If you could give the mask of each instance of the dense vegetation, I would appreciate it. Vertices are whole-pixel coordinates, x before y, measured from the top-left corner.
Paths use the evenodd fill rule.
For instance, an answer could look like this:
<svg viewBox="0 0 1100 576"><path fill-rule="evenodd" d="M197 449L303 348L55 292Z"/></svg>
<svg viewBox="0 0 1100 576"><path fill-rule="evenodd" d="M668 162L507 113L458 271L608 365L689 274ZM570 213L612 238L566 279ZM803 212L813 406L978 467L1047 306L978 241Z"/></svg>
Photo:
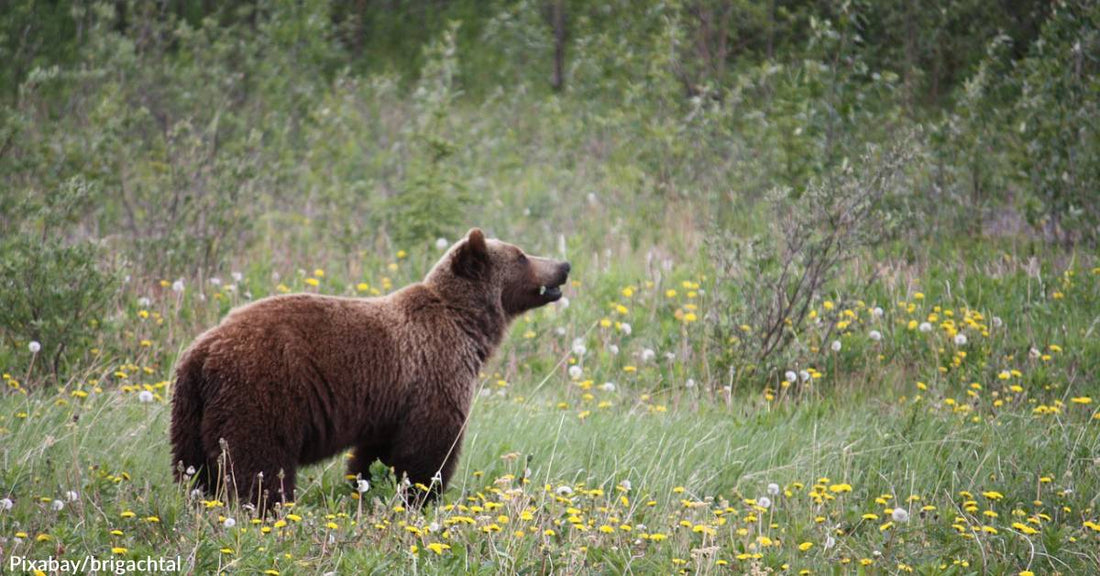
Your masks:
<svg viewBox="0 0 1100 576"><path fill-rule="evenodd" d="M1099 570L1100 348L1100 109L1100 1L851 1L491 0L175 2L16 0L0 7L0 532L0 555L183 556L196 572L521 571L755 572L1084 573ZM438 508L406 511L404 487L380 468L363 494L343 480L339 461L307 470L297 505L265 520L231 502L197 499L171 482L165 433L174 360L184 345L237 304L285 291L378 296L421 278L446 244L475 224L536 254L569 257L575 272L567 303L523 317L481 383L458 482Z"/></svg>

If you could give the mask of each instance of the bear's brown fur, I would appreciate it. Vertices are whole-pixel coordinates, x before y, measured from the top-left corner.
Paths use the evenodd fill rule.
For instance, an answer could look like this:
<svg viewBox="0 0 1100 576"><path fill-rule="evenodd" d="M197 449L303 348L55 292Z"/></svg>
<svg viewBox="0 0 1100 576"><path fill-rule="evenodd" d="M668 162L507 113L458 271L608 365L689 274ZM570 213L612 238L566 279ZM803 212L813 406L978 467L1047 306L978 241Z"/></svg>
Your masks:
<svg viewBox="0 0 1100 576"><path fill-rule="evenodd" d="M435 265L423 281L379 298L346 298L304 294L269 297L236 309L217 326L200 335L182 355L176 368L171 431L176 480L194 478L198 486L211 493L222 484L241 498L263 505L294 498L296 468L355 447L348 473L368 477L368 467L378 458L409 480L434 487L430 495L443 491L453 471L479 371L501 341L511 319L523 312L559 299L569 271L569 263L528 256L511 244L487 239L475 228Z"/></svg>

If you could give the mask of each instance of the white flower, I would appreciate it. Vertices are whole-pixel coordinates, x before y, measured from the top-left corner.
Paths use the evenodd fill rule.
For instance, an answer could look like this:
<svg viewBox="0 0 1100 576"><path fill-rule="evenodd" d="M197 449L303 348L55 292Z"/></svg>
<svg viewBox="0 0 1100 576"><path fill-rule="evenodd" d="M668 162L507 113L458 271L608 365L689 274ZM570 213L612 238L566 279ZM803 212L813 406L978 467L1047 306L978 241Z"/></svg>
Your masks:
<svg viewBox="0 0 1100 576"><path fill-rule="evenodd" d="M564 296L557 302L557 306L561 309L567 309L570 305L570 299Z"/></svg>
<svg viewBox="0 0 1100 576"><path fill-rule="evenodd" d="M74 502L78 500L79 496L78 492L70 490L65 493L65 497L68 502Z"/></svg>
<svg viewBox="0 0 1100 576"><path fill-rule="evenodd" d="M571 349L574 355L582 356L586 353L587 349L583 338L577 338L573 341Z"/></svg>
<svg viewBox="0 0 1100 576"><path fill-rule="evenodd" d="M31 341L28 345L29 351L33 354L37 354L41 349L41 344L37 341Z"/></svg>
<svg viewBox="0 0 1100 576"><path fill-rule="evenodd" d="M436 240L435 244L436 248L440 250L444 250L448 248L450 243L446 238L441 237Z"/></svg>
<svg viewBox="0 0 1100 576"><path fill-rule="evenodd" d="M608 346L608 351L613 355L618 355L620 351L618 346L614 344L612 344Z"/></svg>
<svg viewBox="0 0 1100 576"><path fill-rule="evenodd" d="M624 491L629 491L632 489L632 485L630 481L628 480L624 480L620 482L620 485Z"/></svg>
<svg viewBox="0 0 1100 576"><path fill-rule="evenodd" d="M233 528L236 524L235 518L229 517L223 521L223 526L226 528Z"/></svg>
<svg viewBox="0 0 1100 576"><path fill-rule="evenodd" d="M614 392L617 386L612 382L606 382L599 387L606 392Z"/></svg>
<svg viewBox="0 0 1100 576"><path fill-rule="evenodd" d="M999 328L1003 325L1003 321L1000 317L994 316L992 319L992 326L995 328Z"/></svg>
<svg viewBox="0 0 1100 576"><path fill-rule="evenodd" d="M151 299L147 297L140 297L137 302L139 306L144 307L148 307L151 303Z"/></svg>
<svg viewBox="0 0 1100 576"><path fill-rule="evenodd" d="M356 483L356 489L358 493L364 493L370 490L370 482L365 479L358 479Z"/></svg>
<svg viewBox="0 0 1100 576"><path fill-rule="evenodd" d="M765 496L763 496L757 499L757 504L762 508L769 509L772 503L771 499Z"/></svg>
<svg viewBox="0 0 1100 576"><path fill-rule="evenodd" d="M780 492L780 486L776 483L769 483L767 487L767 493L773 496L778 496Z"/></svg>
<svg viewBox="0 0 1100 576"><path fill-rule="evenodd" d="M828 536L824 544L824 549L829 549L835 546L836 542L834 537L832 536Z"/></svg>
<svg viewBox="0 0 1100 576"><path fill-rule="evenodd" d="M1036 359L1040 358L1041 354L1041 353L1037 348L1033 347L1032 346L1029 350L1029 357L1032 359Z"/></svg>
<svg viewBox="0 0 1100 576"><path fill-rule="evenodd" d="M956 335L954 339L954 343L958 346L965 346L967 343L967 337L962 333Z"/></svg>
<svg viewBox="0 0 1100 576"><path fill-rule="evenodd" d="M428 530L433 533L438 532L440 529L440 525L438 522L434 521L428 525Z"/></svg>
<svg viewBox="0 0 1100 576"><path fill-rule="evenodd" d="M919 331L923 333L927 333L931 331L932 329L932 325L928 322L922 322L919 326Z"/></svg>
<svg viewBox="0 0 1100 576"><path fill-rule="evenodd" d="M875 318L880 318L883 316L884 312L882 308L880 307L876 307L871 310L871 315Z"/></svg>
<svg viewBox="0 0 1100 576"><path fill-rule="evenodd" d="M63 501L54 499L51 504L51 508L55 511L61 511L65 507L65 503Z"/></svg>
<svg viewBox="0 0 1100 576"><path fill-rule="evenodd" d="M685 387L690 389L694 388L696 384L694 380L695 379L688 378L685 383Z"/></svg>
<svg viewBox="0 0 1100 576"><path fill-rule="evenodd" d="M872 330L869 332L869 336L872 341L878 342L882 340L882 334L876 330Z"/></svg>
<svg viewBox="0 0 1100 576"><path fill-rule="evenodd" d="M642 361L649 361L654 359L656 355L652 349L647 348L642 351L641 357Z"/></svg>
<svg viewBox="0 0 1100 576"><path fill-rule="evenodd" d="M559 336L563 336L566 334L566 330L564 326L559 326L555 329L555 333Z"/></svg>
<svg viewBox="0 0 1100 576"><path fill-rule="evenodd" d="M571 378L575 380L580 379L583 373L583 369L578 365L569 366L568 373Z"/></svg>
<svg viewBox="0 0 1100 576"><path fill-rule="evenodd" d="M556 490L556 494L559 496L569 496L573 494L573 489L568 486L559 486Z"/></svg>
<svg viewBox="0 0 1100 576"><path fill-rule="evenodd" d="M831 344L831 348L833 352L837 352L841 351L842 347L842 343L838 340L834 340Z"/></svg>
<svg viewBox="0 0 1100 576"><path fill-rule="evenodd" d="M666 352L664 355L667 361L674 361L676 358L676 354L673 352Z"/></svg>
<svg viewBox="0 0 1100 576"><path fill-rule="evenodd" d="M898 523L904 523L908 522L909 518L909 514L907 510L903 508L899 507L892 510L891 516L893 520Z"/></svg>
<svg viewBox="0 0 1100 576"><path fill-rule="evenodd" d="M13 501L9 498L0 499L0 510L5 511L11 510L14 505Z"/></svg>
<svg viewBox="0 0 1100 576"><path fill-rule="evenodd" d="M811 376L809 372L805 370L801 370L799 373L799 376L803 382L809 381L811 378Z"/></svg>
<svg viewBox="0 0 1100 576"><path fill-rule="evenodd" d="M623 333L624 334L629 336L632 332L632 326L628 323L621 323L620 328L620 329Z"/></svg>
<svg viewBox="0 0 1100 576"><path fill-rule="evenodd" d="M143 390L139 393L138 398L141 403L149 403L154 400L154 396L152 392L147 390Z"/></svg>
<svg viewBox="0 0 1100 576"><path fill-rule="evenodd" d="M172 285L172 290L177 293L181 293L184 289L184 283L182 279L177 279Z"/></svg>
<svg viewBox="0 0 1100 576"><path fill-rule="evenodd" d="M785 381L792 384L796 382L799 376L793 371L789 370L785 374Z"/></svg>
<svg viewBox="0 0 1100 576"><path fill-rule="evenodd" d="M233 271L231 274L233 281L238 283L242 281L243 279L243 275L241 272L237 271Z"/></svg>
<svg viewBox="0 0 1100 576"><path fill-rule="evenodd" d="M197 489L193 489L190 493L190 497L193 499L198 499L203 497L204 495L201 489L195 488Z"/></svg>
<svg viewBox="0 0 1100 576"><path fill-rule="evenodd" d="M210 283L215 286L221 286L222 284L222 280L218 277L213 277L209 279Z"/></svg>
<svg viewBox="0 0 1100 576"><path fill-rule="evenodd" d="M196 469L192 466L188 466L185 471L185 475L189 476L193 476L196 472Z"/></svg>

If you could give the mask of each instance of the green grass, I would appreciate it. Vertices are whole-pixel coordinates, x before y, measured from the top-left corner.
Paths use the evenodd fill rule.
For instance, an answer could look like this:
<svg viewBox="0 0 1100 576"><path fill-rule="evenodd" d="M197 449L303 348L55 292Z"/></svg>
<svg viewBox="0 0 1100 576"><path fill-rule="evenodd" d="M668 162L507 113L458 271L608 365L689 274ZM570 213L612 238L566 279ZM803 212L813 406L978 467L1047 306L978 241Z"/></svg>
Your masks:
<svg viewBox="0 0 1100 576"><path fill-rule="evenodd" d="M458 472L442 504L419 511L405 509L404 494L381 465L362 499L344 479L341 458L302 471L296 505L262 521L233 502L199 500L171 481L167 435L171 366L181 347L251 290L256 297L276 290L268 268L248 274L237 293L193 283L179 296L153 280L133 282L125 305L103 325L97 348L88 352L78 375L58 386L29 364L4 366L6 386L0 397L0 496L12 499L13 509L0 512L0 540L6 568L9 557L130 558L182 556L195 573L277 571L281 574L430 572L746 573L755 571L842 573L1079 574L1099 570L1100 418L1095 325L1100 314L1100 273L1078 266L1070 277L1053 262L1039 281L1016 262L995 271L985 264L959 265L943 261L927 264L905 283L883 279L862 296L838 353L806 353L791 362L822 373L813 383L782 386L780 375L750 375L737 366L732 381L708 359L702 322L685 323L674 315L691 303L702 317L712 287L686 264L662 280L626 263L606 272L582 266L568 308L544 309L520 320L487 372L469 423ZM360 280L382 289L384 274L397 286L419 275L420 264L380 262L351 278L330 270L318 290L351 294ZM950 317L963 326L966 306L978 314L966 345L957 348L940 323ZM289 266L280 277L289 290L311 289ZM813 325L800 335L809 348L829 349ZM939 319L930 333L908 329L910 320L926 320L931 313ZM680 281L702 281L703 292L691 300ZM581 357L570 351L574 338L583 337L587 351ZM568 364L584 365L581 378L570 378ZM152 403L138 400L142 388L156 393ZM907 510L907 522L891 517L897 506ZM869 313L876 303L886 311L880 320ZM136 300L149 293L154 301L145 309ZM881 343L868 339L869 329L882 331Z"/></svg>

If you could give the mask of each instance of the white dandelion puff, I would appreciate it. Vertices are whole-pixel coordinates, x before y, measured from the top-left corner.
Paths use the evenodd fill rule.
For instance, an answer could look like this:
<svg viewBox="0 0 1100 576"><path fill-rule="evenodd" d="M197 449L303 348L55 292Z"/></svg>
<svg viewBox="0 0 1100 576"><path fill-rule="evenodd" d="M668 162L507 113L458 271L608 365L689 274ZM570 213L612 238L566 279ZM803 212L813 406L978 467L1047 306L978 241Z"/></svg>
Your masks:
<svg viewBox="0 0 1100 576"><path fill-rule="evenodd" d="M836 544L836 539L832 536L828 536L825 541L824 546L825 549L829 549L833 548Z"/></svg>
<svg viewBox="0 0 1100 576"><path fill-rule="evenodd" d="M227 517L223 522L223 526L228 529L236 526L236 520L231 517Z"/></svg>
<svg viewBox="0 0 1100 576"><path fill-rule="evenodd" d="M871 310L872 317L876 318L880 318L883 316L884 312L882 308L880 307L876 307Z"/></svg>
<svg viewBox="0 0 1100 576"><path fill-rule="evenodd" d="M574 355L582 356L586 353L587 349L583 338L577 338L573 341L571 349Z"/></svg>
<svg viewBox="0 0 1100 576"><path fill-rule="evenodd" d="M652 349L646 348L642 351L641 357L642 361L647 362L652 360L655 358L656 354Z"/></svg>
<svg viewBox="0 0 1100 576"><path fill-rule="evenodd" d="M31 341L28 345L29 351L33 354L37 354L41 349L41 344L37 341Z"/></svg>
<svg viewBox="0 0 1100 576"><path fill-rule="evenodd" d="M51 502L51 508L55 511L61 511L65 506L65 502L56 499Z"/></svg>
<svg viewBox="0 0 1100 576"><path fill-rule="evenodd" d="M968 341L967 337L963 334L957 334L954 339L954 343L958 346L965 346Z"/></svg>
<svg viewBox="0 0 1100 576"><path fill-rule="evenodd" d="M833 352L837 352L841 351L842 347L842 343L838 340L834 340L831 344L831 348Z"/></svg>
<svg viewBox="0 0 1100 576"><path fill-rule="evenodd" d="M879 331L875 330L871 330L869 333L869 338L873 341L878 342L882 340L882 335Z"/></svg>
<svg viewBox="0 0 1100 576"><path fill-rule="evenodd" d="M140 297L137 301L138 305L142 307L147 307L151 305L151 299L147 297Z"/></svg>
<svg viewBox="0 0 1100 576"><path fill-rule="evenodd" d="M183 279L177 279L172 285L172 290L177 293L183 292L185 287Z"/></svg>
<svg viewBox="0 0 1100 576"><path fill-rule="evenodd" d="M697 383L692 379L690 378L685 381L685 387L691 389L695 387Z"/></svg>
<svg viewBox="0 0 1100 576"><path fill-rule="evenodd" d="M243 280L243 275L241 272L237 271L232 271L231 276L234 282L239 283Z"/></svg>
<svg viewBox="0 0 1100 576"><path fill-rule="evenodd" d="M621 332L626 335L631 335L632 331L632 326L628 323L621 323L620 328Z"/></svg>
<svg viewBox="0 0 1100 576"><path fill-rule="evenodd" d="M632 485L629 479L620 482L620 488L621 486L624 491L629 491L632 489Z"/></svg>
<svg viewBox="0 0 1100 576"><path fill-rule="evenodd" d="M923 333L927 333L932 331L932 325L928 322L922 322L919 326L919 331Z"/></svg>
<svg viewBox="0 0 1100 576"><path fill-rule="evenodd" d="M799 376L793 370L788 370L785 374L785 381L792 384L796 382Z"/></svg>
<svg viewBox="0 0 1100 576"><path fill-rule="evenodd" d="M440 250L444 250L449 247L449 241L443 237L439 237L435 242L435 247Z"/></svg>
<svg viewBox="0 0 1100 576"><path fill-rule="evenodd" d="M358 493L364 493L370 490L370 482L365 479L358 479L356 483L356 489Z"/></svg>
<svg viewBox="0 0 1100 576"><path fill-rule="evenodd" d="M141 403L150 403L154 401L154 396L152 392L147 390L143 390L139 393L138 398Z"/></svg>
<svg viewBox="0 0 1100 576"><path fill-rule="evenodd" d="M804 370L799 371L799 376L803 382L809 381L811 379L811 375L808 371Z"/></svg>
<svg viewBox="0 0 1100 576"><path fill-rule="evenodd" d="M569 366L568 373L571 378L575 380L580 379L583 373L583 369L578 365Z"/></svg>
<svg viewBox="0 0 1100 576"><path fill-rule="evenodd" d="M76 502L79 498L79 493L75 491L71 490L65 493L65 497L68 502Z"/></svg>
<svg viewBox="0 0 1100 576"><path fill-rule="evenodd" d="M906 509L898 507L893 509L891 515L894 522L901 523L905 523L909 521L909 513Z"/></svg>
<svg viewBox="0 0 1100 576"><path fill-rule="evenodd" d="M769 483L766 490L769 495L774 496L778 496L780 492L780 486L776 483Z"/></svg>
<svg viewBox="0 0 1100 576"><path fill-rule="evenodd" d="M0 511L8 511L12 509L14 505L13 501L9 498L0 499Z"/></svg>
<svg viewBox="0 0 1100 576"><path fill-rule="evenodd" d="M771 499L765 496L763 496L757 499L757 504L762 508L766 509L770 508L771 504L772 504Z"/></svg>
<svg viewBox="0 0 1100 576"><path fill-rule="evenodd" d="M620 351L619 347L614 344L612 344L608 346L608 351L613 355L618 355Z"/></svg>
<svg viewBox="0 0 1100 576"><path fill-rule="evenodd" d="M558 496L567 497L573 495L573 489L568 486L559 486L555 491Z"/></svg>
<svg viewBox="0 0 1100 576"><path fill-rule="evenodd" d="M609 381L602 384L600 388L606 392L613 392L617 389L615 383Z"/></svg>
<svg viewBox="0 0 1100 576"><path fill-rule="evenodd" d="M992 319L992 326L995 328L999 328L1003 325L1003 321L1000 317L994 316Z"/></svg>

